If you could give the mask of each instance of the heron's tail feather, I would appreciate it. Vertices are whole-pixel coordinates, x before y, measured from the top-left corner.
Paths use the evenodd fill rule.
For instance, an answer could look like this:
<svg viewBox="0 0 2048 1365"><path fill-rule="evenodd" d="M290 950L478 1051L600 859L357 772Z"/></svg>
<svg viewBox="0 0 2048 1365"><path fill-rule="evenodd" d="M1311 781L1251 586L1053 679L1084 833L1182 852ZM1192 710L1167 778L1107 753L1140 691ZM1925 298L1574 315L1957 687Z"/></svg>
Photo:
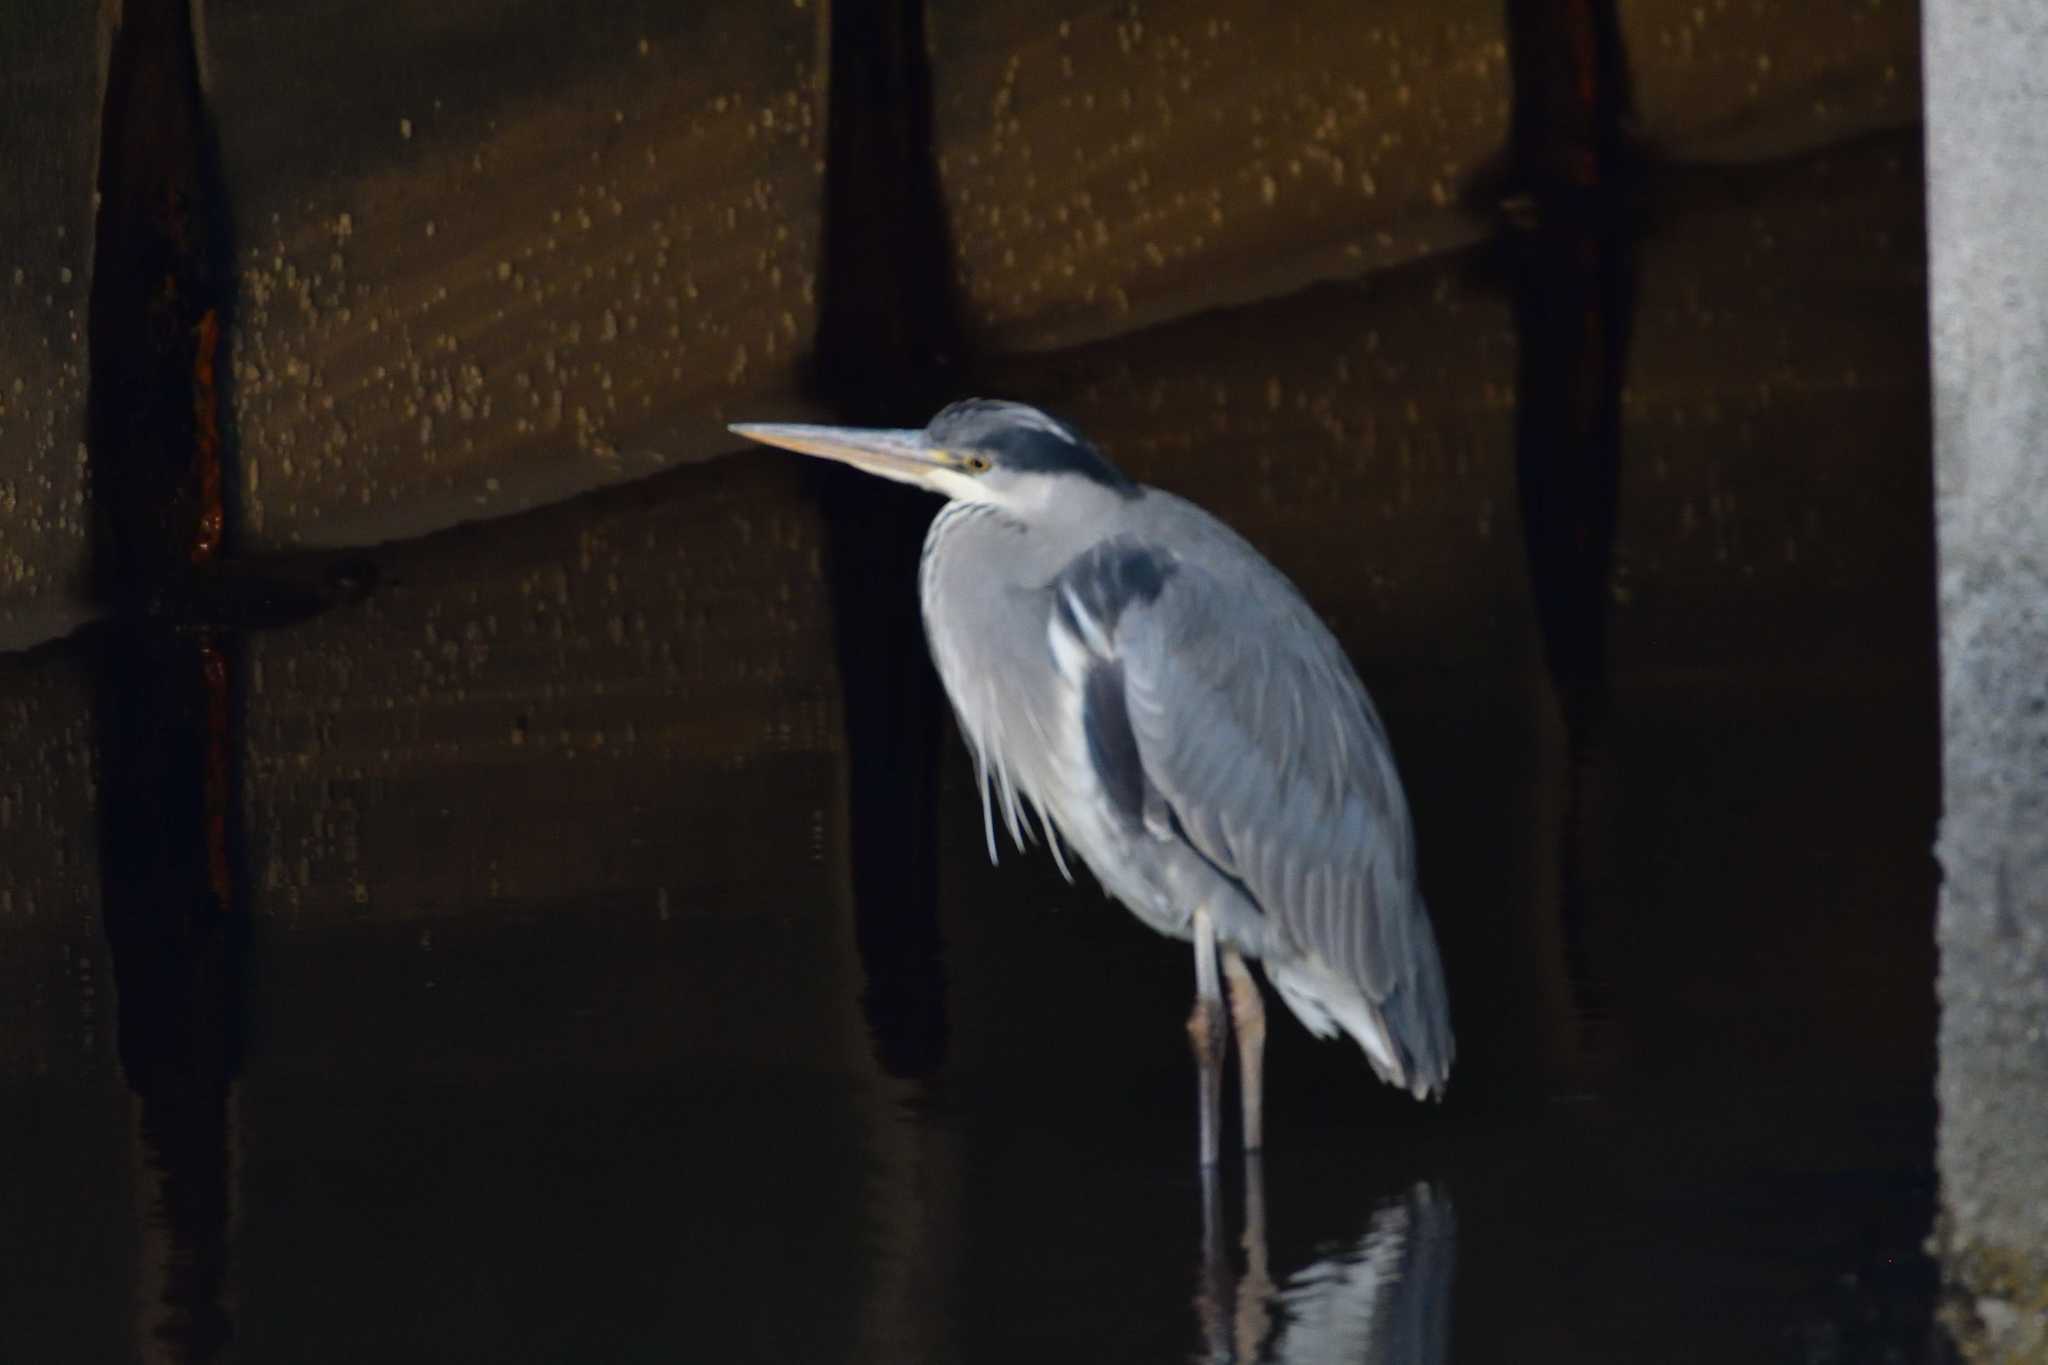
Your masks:
<svg viewBox="0 0 2048 1365"><path fill-rule="evenodd" d="M1424 970L1376 1005L1317 961L1281 965L1264 962L1266 973L1291 1011L1318 1038L1331 1038L1341 1031L1358 1043L1378 1077L1421 1099L1439 1097L1447 1082L1455 1050L1444 1003L1441 973ZM1436 966L1433 944L1426 967Z"/></svg>

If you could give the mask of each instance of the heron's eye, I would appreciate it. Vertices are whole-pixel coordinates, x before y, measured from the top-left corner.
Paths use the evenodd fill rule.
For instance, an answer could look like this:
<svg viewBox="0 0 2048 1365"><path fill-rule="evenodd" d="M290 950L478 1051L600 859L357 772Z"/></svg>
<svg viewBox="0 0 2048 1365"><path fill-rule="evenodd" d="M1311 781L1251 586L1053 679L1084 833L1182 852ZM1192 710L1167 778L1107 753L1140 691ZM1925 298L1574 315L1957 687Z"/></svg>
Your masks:
<svg viewBox="0 0 2048 1365"><path fill-rule="evenodd" d="M968 454L963 461L963 466L968 472L978 475L987 473L992 468L992 462L986 456L977 454Z"/></svg>

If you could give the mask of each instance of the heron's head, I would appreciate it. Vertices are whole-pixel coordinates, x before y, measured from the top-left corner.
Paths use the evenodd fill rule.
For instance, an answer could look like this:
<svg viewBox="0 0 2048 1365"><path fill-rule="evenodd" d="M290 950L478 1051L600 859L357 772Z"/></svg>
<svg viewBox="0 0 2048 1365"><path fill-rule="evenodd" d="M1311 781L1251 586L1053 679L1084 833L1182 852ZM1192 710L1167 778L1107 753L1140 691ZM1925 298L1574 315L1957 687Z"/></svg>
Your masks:
<svg viewBox="0 0 2048 1365"><path fill-rule="evenodd" d="M1139 489L1083 436L1064 423L1032 407L1018 403L973 399L946 406L922 429L878 429L792 424L733 424L732 432L762 443L846 463L865 472L926 488L952 499L989 504L1024 513L1056 505L1063 491L1106 490L1122 496L1134 496Z"/></svg>

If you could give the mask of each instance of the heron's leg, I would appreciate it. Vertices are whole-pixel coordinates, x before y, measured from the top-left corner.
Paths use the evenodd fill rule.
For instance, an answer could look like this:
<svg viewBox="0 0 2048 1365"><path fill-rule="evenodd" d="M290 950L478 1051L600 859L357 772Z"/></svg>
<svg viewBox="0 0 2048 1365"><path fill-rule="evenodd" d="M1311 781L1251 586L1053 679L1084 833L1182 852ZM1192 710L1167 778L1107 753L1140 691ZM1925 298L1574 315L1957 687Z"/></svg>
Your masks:
<svg viewBox="0 0 2048 1365"><path fill-rule="evenodd" d="M1259 987L1237 950L1226 947L1222 953L1222 966L1230 988L1230 1005L1234 1023L1240 1069L1244 1151L1251 1153L1262 1148L1262 1059L1266 1030L1263 1003Z"/></svg>
<svg viewBox="0 0 2048 1365"><path fill-rule="evenodd" d="M1213 922L1205 910L1197 910L1193 916L1197 995L1187 1024L1198 1072L1200 1160L1204 1166L1213 1166L1217 1160L1220 1099L1220 1074L1227 1026L1217 967L1217 946Z"/></svg>

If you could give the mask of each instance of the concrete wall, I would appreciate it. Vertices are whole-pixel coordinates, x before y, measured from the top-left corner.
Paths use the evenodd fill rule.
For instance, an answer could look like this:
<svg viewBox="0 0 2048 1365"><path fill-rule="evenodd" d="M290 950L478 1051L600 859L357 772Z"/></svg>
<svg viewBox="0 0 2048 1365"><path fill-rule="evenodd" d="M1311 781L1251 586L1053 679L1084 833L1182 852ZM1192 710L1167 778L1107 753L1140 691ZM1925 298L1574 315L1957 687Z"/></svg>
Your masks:
<svg viewBox="0 0 2048 1365"><path fill-rule="evenodd" d="M233 344L247 542L254 547L367 543L510 513L729 448L721 418L789 407L793 365L811 342L819 217L815 13L799 6L521 5L479 0L415 10L272 1L208 9L207 82L237 224L242 315Z"/></svg>
<svg viewBox="0 0 2048 1365"><path fill-rule="evenodd" d="M2048 1360L2048 457L2048 207L2048 12L2032 0L1929 0L1926 15L1926 93L1946 806L1938 849L1945 876L1940 912L1940 1166L1945 1250L1958 1295L1951 1312L1969 1353L1983 1360Z"/></svg>

